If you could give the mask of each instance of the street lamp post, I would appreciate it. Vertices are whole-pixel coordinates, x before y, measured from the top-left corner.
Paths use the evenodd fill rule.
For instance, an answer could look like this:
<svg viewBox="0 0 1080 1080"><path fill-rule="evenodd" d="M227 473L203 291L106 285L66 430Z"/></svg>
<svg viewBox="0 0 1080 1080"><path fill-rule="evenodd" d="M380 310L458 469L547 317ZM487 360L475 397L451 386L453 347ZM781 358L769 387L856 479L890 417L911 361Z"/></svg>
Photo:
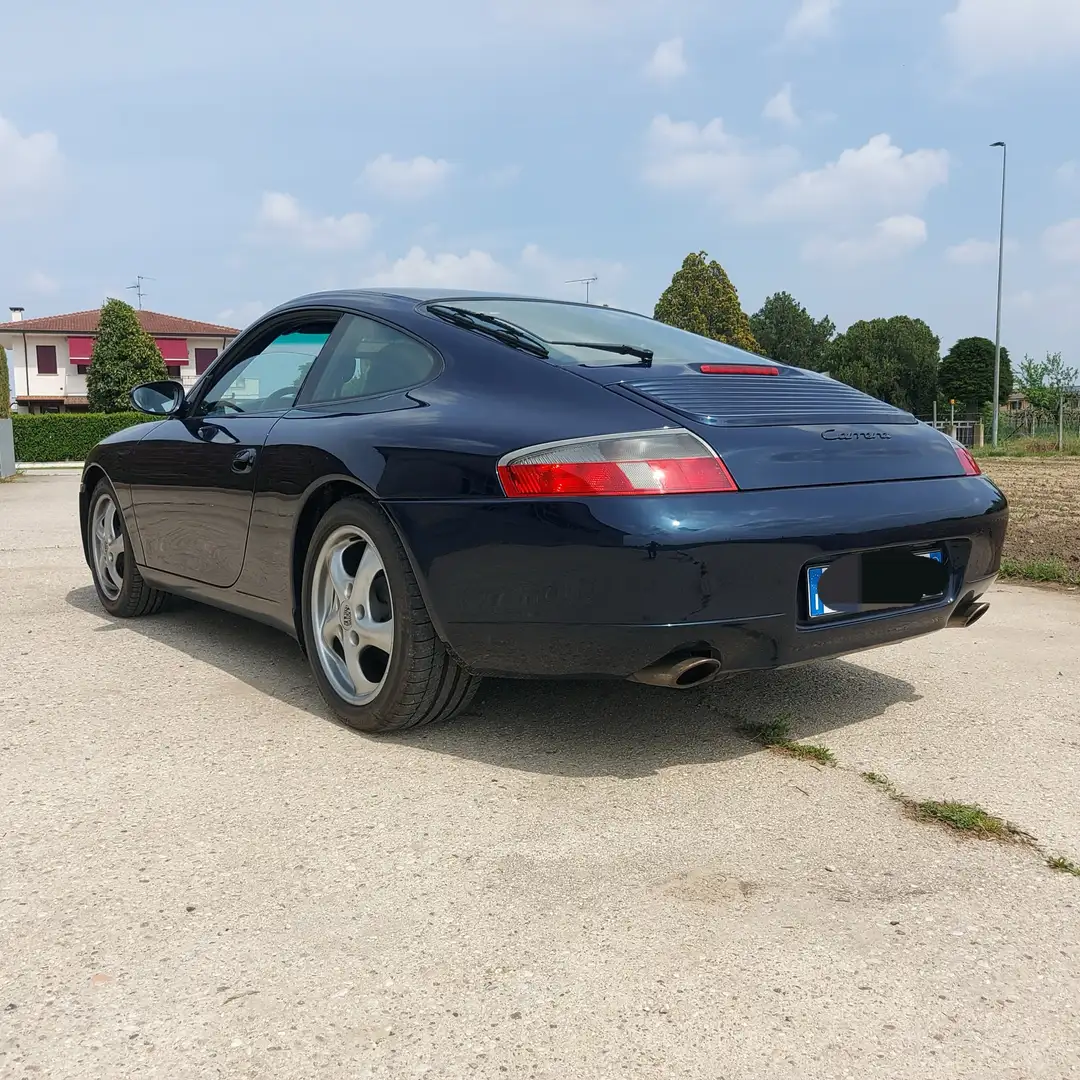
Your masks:
<svg viewBox="0 0 1080 1080"><path fill-rule="evenodd" d="M1007 147L1003 140L991 144L992 148L1000 147L1003 151L1002 160L1002 175L997 295L993 401L992 426L992 445L995 449L998 445L999 420L1001 329L1003 269Z"/></svg>

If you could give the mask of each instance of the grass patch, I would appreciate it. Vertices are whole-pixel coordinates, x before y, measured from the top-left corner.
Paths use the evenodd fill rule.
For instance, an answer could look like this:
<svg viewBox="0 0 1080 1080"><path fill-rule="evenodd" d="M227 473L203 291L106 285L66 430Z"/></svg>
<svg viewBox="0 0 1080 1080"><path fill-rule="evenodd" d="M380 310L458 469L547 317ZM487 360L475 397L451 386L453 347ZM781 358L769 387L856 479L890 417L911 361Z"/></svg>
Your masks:
<svg viewBox="0 0 1080 1080"><path fill-rule="evenodd" d="M1022 580L1041 583L1080 584L1080 575L1070 570L1062 560L1051 558L1027 559L1017 559L1013 557L1002 557L999 575L1004 579Z"/></svg>
<svg viewBox="0 0 1080 1080"><path fill-rule="evenodd" d="M1080 865L1064 857L1058 856L1048 858L1047 864L1051 869L1080 877Z"/></svg>
<svg viewBox="0 0 1080 1080"><path fill-rule="evenodd" d="M18 480L23 474L21 470L19 470L8 476L0 477L0 483L9 483Z"/></svg>
<svg viewBox="0 0 1080 1080"><path fill-rule="evenodd" d="M955 802L921 801L905 800L905 805L918 819L938 822L952 829L985 838L1008 840L1014 839L1021 835L1019 830L1003 819L987 812L977 805Z"/></svg>
<svg viewBox="0 0 1080 1080"><path fill-rule="evenodd" d="M950 801L941 802L932 800L922 801L915 800L899 792L888 778L881 774L873 772L863 772L863 778L903 806L907 813L919 821L935 823L978 838L1033 843L1033 838L1004 819L990 813L976 805Z"/></svg>
<svg viewBox="0 0 1080 1080"><path fill-rule="evenodd" d="M835 766L836 760L833 752L824 746L797 742L791 738L790 723L785 717L763 724L744 726L744 733L761 745L792 757Z"/></svg>

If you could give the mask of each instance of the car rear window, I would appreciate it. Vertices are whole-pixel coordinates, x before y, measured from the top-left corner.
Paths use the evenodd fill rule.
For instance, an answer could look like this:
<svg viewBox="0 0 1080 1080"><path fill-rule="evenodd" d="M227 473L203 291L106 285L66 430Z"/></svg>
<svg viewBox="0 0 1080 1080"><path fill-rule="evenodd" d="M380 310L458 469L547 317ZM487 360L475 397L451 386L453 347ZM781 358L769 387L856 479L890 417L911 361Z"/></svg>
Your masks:
<svg viewBox="0 0 1080 1080"><path fill-rule="evenodd" d="M566 341L629 345L653 351L653 367L660 364L715 363L770 364L767 359L726 344L676 328L639 314L601 306L545 300L470 296L440 299L436 304L457 307L502 319L526 330L549 345L552 361L576 365L600 366L633 363L632 357L580 347L551 344Z"/></svg>

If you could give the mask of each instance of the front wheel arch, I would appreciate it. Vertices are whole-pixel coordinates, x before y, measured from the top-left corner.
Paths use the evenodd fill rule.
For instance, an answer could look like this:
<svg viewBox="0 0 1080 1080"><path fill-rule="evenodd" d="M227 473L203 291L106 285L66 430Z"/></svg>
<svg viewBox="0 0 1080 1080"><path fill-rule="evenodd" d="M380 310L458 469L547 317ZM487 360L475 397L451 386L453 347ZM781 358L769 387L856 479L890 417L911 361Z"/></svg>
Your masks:
<svg viewBox="0 0 1080 1080"><path fill-rule="evenodd" d="M100 482L109 479L104 469L96 464L91 464L85 470L82 477L79 498L79 509L80 529L84 558L89 568L91 564L91 557L89 545L88 524L90 505L90 501Z"/></svg>

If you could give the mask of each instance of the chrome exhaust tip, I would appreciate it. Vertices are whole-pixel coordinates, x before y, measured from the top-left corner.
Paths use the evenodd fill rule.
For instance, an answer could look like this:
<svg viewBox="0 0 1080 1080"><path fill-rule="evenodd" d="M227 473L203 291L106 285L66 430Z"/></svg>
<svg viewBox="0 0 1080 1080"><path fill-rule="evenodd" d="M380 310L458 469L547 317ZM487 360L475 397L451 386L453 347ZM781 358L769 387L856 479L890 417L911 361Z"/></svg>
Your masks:
<svg viewBox="0 0 1080 1080"><path fill-rule="evenodd" d="M947 625L952 628L971 628L989 609L989 603L980 602L970 604L963 608L957 609L949 619Z"/></svg>
<svg viewBox="0 0 1080 1080"><path fill-rule="evenodd" d="M684 690L699 687L713 681L720 675L722 666L719 660L711 657L687 657L680 659L665 659L630 676L631 681L652 685Z"/></svg>

